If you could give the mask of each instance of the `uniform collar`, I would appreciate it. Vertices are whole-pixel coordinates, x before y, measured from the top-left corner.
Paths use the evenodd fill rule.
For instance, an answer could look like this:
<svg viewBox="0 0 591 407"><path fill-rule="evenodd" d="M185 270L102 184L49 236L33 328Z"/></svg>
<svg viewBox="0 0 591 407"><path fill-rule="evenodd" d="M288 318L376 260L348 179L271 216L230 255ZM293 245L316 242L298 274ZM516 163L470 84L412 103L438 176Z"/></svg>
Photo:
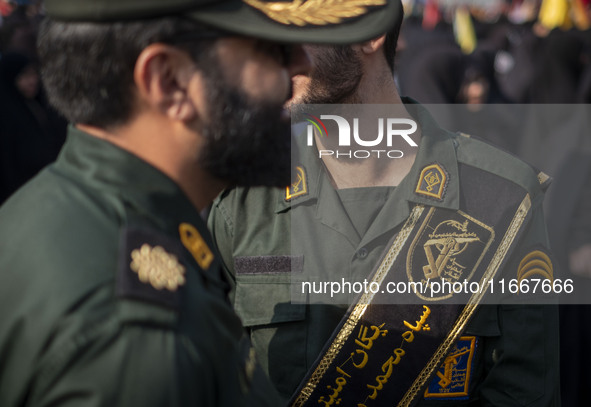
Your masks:
<svg viewBox="0 0 591 407"><path fill-rule="evenodd" d="M133 154L111 143L88 134L70 125L68 132L68 137L55 165L57 170L67 172L70 177L80 179L83 183L101 191L103 195L114 195L130 206L141 215L150 218L157 224L166 229L177 228L179 223L186 222L196 225L202 223L197 210L191 203L179 186L165 174ZM167 216L159 216L163 213Z"/></svg>
<svg viewBox="0 0 591 407"><path fill-rule="evenodd" d="M396 188L393 201L405 200L411 203L422 204L455 210L459 209L460 197L458 167L456 152L456 135L439 127L426 108L409 98L402 98L406 108L417 121L422 131L422 136L415 161L409 173ZM300 166L304 168L307 185L307 194L288 200L284 191L278 195L276 211L280 212L313 200L317 201L324 188L330 187L330 181L324 166L318 157L312 153L312 149L303 147L304 135L302 129L295 126L294 132L301 133L295 137L300 153ZM427 167L434 169L431 173L439 176L440 184L435 185L433 191L438 192L438 188L442 188L441 197L428 195L424 180L431 170Z"/></svg>
<svg viewBox="0 0 591 407"><path fill-rule="evenodd" d="M402 198L410 202L454 210L458 210L460 205L459 175L456 151L457 142L456 135L439 127L436 122L426 108L408 98L404 98L405 106L411 115L417 119L422 131L422 136L415 161L409 173L397 188ZM429 195L424 180L429 172L429 167L433 168L435 174L439 176L440 183L435 186L432 192L442 192L440 197Z"/></svg>

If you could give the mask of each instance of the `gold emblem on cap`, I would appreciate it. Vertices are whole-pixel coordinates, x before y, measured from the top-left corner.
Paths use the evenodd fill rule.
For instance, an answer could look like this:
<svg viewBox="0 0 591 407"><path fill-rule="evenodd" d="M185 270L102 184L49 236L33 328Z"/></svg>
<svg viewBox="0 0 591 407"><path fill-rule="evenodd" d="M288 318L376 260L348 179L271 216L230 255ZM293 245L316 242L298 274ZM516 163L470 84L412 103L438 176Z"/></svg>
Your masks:
<svg viewBox="0 0 591 407"><path fill-rule="evenodd" d="M273 20L286 25L295 25L299 26L312 25L324 25L341 23L345 19L357 17L366 14L369 6L382 6L386 4L386 0L297 0L290 2L269 2L257 0L244 0L245 3L259 10Z"/></svg>
<svg viewBox="0 0 591 407"><path fill-rule="evenodd" d="M138 274L140 281L151 284L155 289L160 290L164 288L170 291L175 291L180 286L184 285L186 281L184 275L185 269L179 262L176 256L168 253L160 246L152 247L147 244L143 244L140 249L136 249L131 252L132 261L130 265L131 270Z"/></svg>

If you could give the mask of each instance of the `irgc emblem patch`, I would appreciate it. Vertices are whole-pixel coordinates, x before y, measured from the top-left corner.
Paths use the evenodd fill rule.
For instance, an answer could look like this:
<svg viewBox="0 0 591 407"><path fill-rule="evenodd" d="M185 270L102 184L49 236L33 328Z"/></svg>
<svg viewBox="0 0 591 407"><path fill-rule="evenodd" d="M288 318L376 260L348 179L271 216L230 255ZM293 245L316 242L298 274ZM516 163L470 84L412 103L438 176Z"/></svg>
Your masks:
<svg viewBox="0 0 591 407"><path fill-rule="evenodd" d="M431 208L413 241L409 249L407 257L407 276L410 282L420 282L425 288L434 282L441 284L445 281L450 283L467 281L471 279L494 238L494 230L488 226L461 211L453 211ZM429 301L443 300L451 297L453 293L448 290L439 295L424 295L419 292L415 294L422 299Z"/></svg>
<svg viewBox="0 0 591 407"><path fill-rule="evenodd" d="M444 360L442 364L431 381L424 395L426 399L439 399L443 398L459 400L463 400L468 399L470 379L472 372L475 351L477 347L477 337L473 336L462 336L448 356Z"/></svg>

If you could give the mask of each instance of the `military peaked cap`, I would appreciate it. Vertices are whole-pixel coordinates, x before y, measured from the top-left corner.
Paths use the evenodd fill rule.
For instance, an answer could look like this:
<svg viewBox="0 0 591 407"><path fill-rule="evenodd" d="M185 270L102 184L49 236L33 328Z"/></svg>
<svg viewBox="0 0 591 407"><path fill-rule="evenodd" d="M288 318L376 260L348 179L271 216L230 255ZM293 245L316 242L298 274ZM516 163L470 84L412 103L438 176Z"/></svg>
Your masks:
<svg viewBox="0 0 591 407"><path fill-rule="evenodd" d="M401 0L208 0L45 0L47 15L56 20L79 22L106 22L144 19L176 15L181 15L221 30L236 34L285 42L341 44L359 42L374 38L388 31L403 18Z"/></svg>

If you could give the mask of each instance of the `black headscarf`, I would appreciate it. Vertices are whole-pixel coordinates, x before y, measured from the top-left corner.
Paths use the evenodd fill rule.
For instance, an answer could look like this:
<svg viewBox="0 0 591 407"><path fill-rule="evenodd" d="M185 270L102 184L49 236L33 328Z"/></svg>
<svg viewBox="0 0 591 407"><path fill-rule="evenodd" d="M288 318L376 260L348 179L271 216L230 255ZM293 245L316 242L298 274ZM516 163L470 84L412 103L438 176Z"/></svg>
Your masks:
<svg viewBox="0 0 591 407"><path fill-rule="evenodd" d="M45 166L54 161L65 136L65 121L58 116L45 102L42 92L38 91L34 98L30 99L25 97L19 90L16 84L18 77L27 69L35 66L34 60L24 54L10 52L2 55L0 62L0 203Z"/></svg>

